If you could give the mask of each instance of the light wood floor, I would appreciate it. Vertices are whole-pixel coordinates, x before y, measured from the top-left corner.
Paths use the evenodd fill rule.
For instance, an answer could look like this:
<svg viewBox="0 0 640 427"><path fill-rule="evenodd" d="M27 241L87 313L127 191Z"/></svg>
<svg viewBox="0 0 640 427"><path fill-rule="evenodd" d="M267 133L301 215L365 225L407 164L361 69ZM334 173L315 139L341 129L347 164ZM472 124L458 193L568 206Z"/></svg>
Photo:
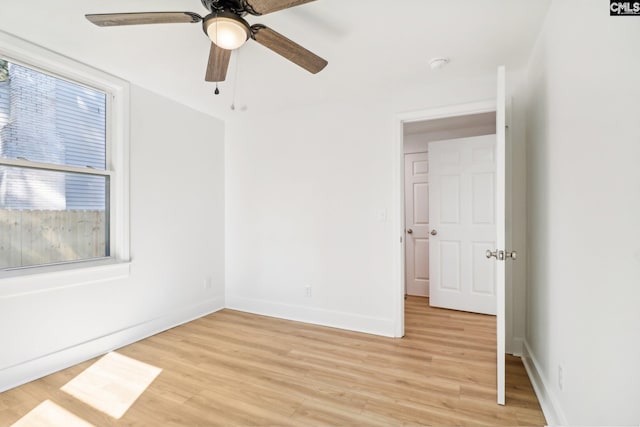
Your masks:
<svg viewBox="0 0 640 427"><path fill-rule="evenodd" d="M108 417L59 389L96 361L90 361L0 394L0 425L10 425L47 399L96 426L192 426L227 425L250 426L284 425L389 426L414 425L545 425L545 420L520 359L507 356L507 404L504 408L495 404L495 317L429 308L426 299L411 297L406 300L406 338L391 339L292 322L225 310L120 349L118 353L161 368L162 372L119 421Z"/></svg>

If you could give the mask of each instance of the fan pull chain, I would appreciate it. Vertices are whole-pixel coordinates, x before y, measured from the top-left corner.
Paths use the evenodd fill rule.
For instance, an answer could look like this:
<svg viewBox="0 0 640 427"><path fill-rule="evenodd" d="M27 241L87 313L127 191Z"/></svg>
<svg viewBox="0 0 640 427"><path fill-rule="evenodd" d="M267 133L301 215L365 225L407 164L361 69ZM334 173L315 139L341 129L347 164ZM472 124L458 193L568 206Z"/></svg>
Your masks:
<svg viewBox="0 0 640 427"><path fill-rule="evenodd" d="M236 95L238 83L238 71L240 59L240 51L236 50L234 54L235 56L235 64L234 81L233 86L232 103L230 107L232 111L236 111L235 101L236 103Z"/></svg>
<svg viewBox="0 0 640 427"><path fill-rule="evenodd" d="M218 21L217 19L213 22L215 22L215 30L216 42L217 44L218 36ZM220 93L220 91L218 87L218 82L216 82L216 87L214 93L215 95L219 95ZM217 17L217 14L216 15Z"/></svg>

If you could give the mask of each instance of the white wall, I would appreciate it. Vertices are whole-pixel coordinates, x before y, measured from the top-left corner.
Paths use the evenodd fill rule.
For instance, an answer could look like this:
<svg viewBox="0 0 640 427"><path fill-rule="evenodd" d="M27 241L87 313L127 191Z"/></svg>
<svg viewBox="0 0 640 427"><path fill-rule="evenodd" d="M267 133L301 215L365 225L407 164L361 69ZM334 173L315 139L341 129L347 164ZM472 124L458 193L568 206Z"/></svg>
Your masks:
<svg viewBox="0 0 640 427"><path fill-rule="evenodd" d="M574 425L638 425L640 421L640 215L640 88L638 77L640 73L640 17L608 17L607 3L600 0L555 0L552 5L528 70L529 102L527 129L528 166L529 263L527 345L530 355L529 362L550 415L548 422ZM563 366L564 388L559 388L559 366Z"/></svg>
<svg viewBox="0 0 640 427"><path fill-rule="evenodd" d="M428 134L405 134L403 138L403 150L404 154L421 153L428 152L428 145L431 139L430 139Z"/></svg>
<svg viewBox="0 0 640 427"><path fill-rule="evenodd" d="M271 315L388 335L393 331L393 272L392 267L394 234L389 221L380 218L380 212L392 213L392 144L393 114L387 106L378 103L359 108L344 104L314 106L279 114L248 116L231 124L227 137L227 271L227 303L229 307ZM312 286L312 297L305 297L305 286Z"/></svg>
<svg viewBox="0 0 640 427"><path fill-rule="evenodd" d="M30 286L30 277L0 280L0 391L62 368L221 308L224 302L224 123L133 85L131 93L131 202L131 261L129 277L104 281L105 268L90 269L85 272L51 274L48 279L56 290L24 293ZM204 289L204 279L211 277L212 289ZM127 268L110 267L126 275Z"/></svg>
<svg viewBox="0 0 640 427"><path fill-rule="evenodd" d="M227 306L241 310L392 336L394 332L394 324L397 272L394 265L400 234L393 226L396 211L394 169L399 162L394 151L394 120L398 113L495 98L496 76L492 75L448 85L424 86L394 94L388 99L352 99L264 115L239 114L228 126L227 141ZM312 286L312 297L305 297L305 286Z"/></svg>

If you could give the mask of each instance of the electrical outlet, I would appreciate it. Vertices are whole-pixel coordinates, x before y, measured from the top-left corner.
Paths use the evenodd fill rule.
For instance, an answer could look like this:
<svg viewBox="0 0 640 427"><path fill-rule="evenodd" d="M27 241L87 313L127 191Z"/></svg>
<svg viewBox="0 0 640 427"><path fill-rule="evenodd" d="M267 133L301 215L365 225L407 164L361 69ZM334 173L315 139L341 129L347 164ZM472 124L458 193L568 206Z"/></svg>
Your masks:
<svg viewBox="0 0 640 427"><path fill-rule="evenodd" d="M312 287L310 286L305 286L305 296L308 297L312 297Z"/></svg>
<svg viewBox="0 0 640 427"><path fill-rule="evenodd" d="M560 390L560 391L564 391L564 369L562 365L559 365L558 368L558 386Z"/></svg>
<svg viewBox="0 0 640 427"><path fill-rule="evenodd" d="M204 288L205 290L209 290L212 289L212 281L211 277L205 277L204 282Z"/></svg>

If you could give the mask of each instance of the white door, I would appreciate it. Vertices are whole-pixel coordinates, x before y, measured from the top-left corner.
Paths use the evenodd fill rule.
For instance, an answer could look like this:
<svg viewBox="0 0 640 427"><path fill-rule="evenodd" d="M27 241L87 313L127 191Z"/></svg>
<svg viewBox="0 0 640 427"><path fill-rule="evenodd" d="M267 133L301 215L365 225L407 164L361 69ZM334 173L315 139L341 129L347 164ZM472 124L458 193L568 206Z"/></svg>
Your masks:
<svg viewBox="0 0 640 427"><path fill-rule="evenodd" d="M406 291L407 295L424 296L429 296L429 206L428 157L426 153L405 154L405 208L406 244L405 249L406 269Z"/></svg>
<svg viewBox="0 0 640 427"><path fill-rule="evenodd" d="M429 143L430 218L431 222L430 257L431 272L430 305L437 307L496 315L496 264L486 259L486 251L496 249L496 135L487 135Z"/></svg>
<svg viewBox="0 0 640 427"><path fill-rule="evenodd" d="M504 66L498 68L497 87L496 132L496 158L497 162L496 175L496 246L487 254L488 258L494 257L492 261L496 269L496 287L497 329L496 333L497 347L497 403L505 405L505 353L506 349L505 318L505 299L506 281L505 260L515 259L516 253L507 251L506 244L506 166L507 159L506 152L506 71Z"/></svg>

